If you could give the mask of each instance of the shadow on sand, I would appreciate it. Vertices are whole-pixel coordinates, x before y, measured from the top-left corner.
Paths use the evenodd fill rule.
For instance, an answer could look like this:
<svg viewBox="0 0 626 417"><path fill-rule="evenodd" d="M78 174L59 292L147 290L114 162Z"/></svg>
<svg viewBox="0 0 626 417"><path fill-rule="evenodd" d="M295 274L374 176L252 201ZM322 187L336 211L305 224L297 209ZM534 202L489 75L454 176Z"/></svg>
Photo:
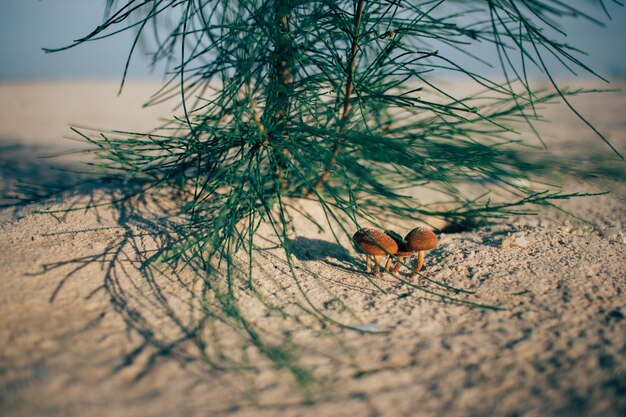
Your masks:
<svg viewBox="0 0 626 417"><path fill-rule="evenodd" d="M38 146L28 146L6 140L0 140L0 207L5 207L25 204L43 199L76 186L86 179L95 177L84 172L78 172L82 167L78 164L47 157L53 154L51 149Z"/></svg>

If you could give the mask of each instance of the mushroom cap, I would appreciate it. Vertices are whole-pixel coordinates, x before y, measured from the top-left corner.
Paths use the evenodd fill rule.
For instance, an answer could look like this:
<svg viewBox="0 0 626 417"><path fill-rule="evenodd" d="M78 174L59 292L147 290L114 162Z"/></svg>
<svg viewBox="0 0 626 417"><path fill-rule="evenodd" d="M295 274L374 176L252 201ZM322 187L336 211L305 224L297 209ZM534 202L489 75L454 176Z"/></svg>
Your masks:
<svg viewBox="0 0 626 417"><path fill-rule="evenodd" d="M419 251L429 250L434 248L437 246L438 242L437 236L429 229L421 227L417 227L408 233L405 239L407 243L408 249L414 252Z"/></svg>
<svg viewBox="0 0 626 417"><path fill-rule="evenodd" d="M399 234L395 232L390 230L386 230L385 233L389 236L395 241L398 246L398 249L396 253L393 253L398 257L408 257L414 254L408 247L408 245L404 238Z"/></svg>
<svg viewBox="0 0 626 417"><path fill-rule="evenodd" d="M398 249L397 243L389 236L380 230L368 228L360 229L353 235L353 239L358 247L366 254L374 256L383 256L389 253L395 254Z"/></svg>

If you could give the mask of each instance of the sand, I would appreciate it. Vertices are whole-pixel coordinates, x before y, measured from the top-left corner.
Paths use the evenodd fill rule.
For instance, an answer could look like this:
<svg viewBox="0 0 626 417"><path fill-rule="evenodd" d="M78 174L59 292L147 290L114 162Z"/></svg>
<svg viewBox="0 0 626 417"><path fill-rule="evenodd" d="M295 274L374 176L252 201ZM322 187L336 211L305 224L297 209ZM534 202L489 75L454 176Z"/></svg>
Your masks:
<svg viewBox="0 0 626 417"><path fill-rule="evenodd" d="M594 156L581 170L590 174L559 177L567 190L578 192L613 191L608 195L564 201L560 206L596 225L590 225L552 209L535 216L518 216L469 232L442 234L439 247L427 256L424 274L432 279L477 292L460 298L505 308L499 312L446 302L387 276L370 283L362 273L364 260L351 261L327 230L322 232L297 218L294 240L296 277L312 305L341 323L386 334L367 334L333 325L322 326L308 311L312 307L299 292L274 241L259 241L260 250L255 254L254 284L260 296L286 313L282 315L252 298L241 281L235 290L243 311L265 340L282 346L315 378L308 384L298 385L289 369L276 369L221 312L214 298L199 303L200 285L192 271L146 268L142 262L164 245L162 200L53 214L37 213L115 200L117 184L78 185L53 196L19 207L0 212L0 410L2 416L373 416L620 416L626 414L626 355L625 186L615 176L624 166L610 161L611 152L563 108L547 111L552 124L544 126L551 145L561 155ZM0 165L2 191L33 185L26 197L54 186L62 187L83 177L58 168L80 169L75 157L40 160L34 156L76 147L76 143L59 139L68 133L67 123L132 130L150 129L159 115L169 114L166 107L138 110L155 85L136 83L118 100L114 83L0 85ZM626 93L580 97L574 102L609 138L622 153L626 153ZM308 205L314 216L322 217L318 207ZM415 280L429 290L437 290L435 285ZM239 266L245 269L245 254L239 254ZM410 281L406 270L399 276Z"/></svg>

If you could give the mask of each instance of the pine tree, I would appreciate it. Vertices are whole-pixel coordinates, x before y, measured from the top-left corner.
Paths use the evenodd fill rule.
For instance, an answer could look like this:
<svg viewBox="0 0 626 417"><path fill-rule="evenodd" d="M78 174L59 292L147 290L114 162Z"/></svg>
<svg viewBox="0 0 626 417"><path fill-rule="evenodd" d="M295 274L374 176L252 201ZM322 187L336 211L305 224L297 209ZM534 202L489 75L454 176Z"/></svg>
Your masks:
<svg viewBox="0 0 626 417"><path fill-rule="evenodd" d="M567 97L583 91L560 88L550 71L546 56L566 67L594 72L577 58L577 49L561 41L559 21L564 18L595 19L560 0L403 1L399 0L246 0L226 1L204 0L107 0L105 22L67 48L130 30L135 34L126 69L142 38L149 37L153 45L152 63L167 65L166 82L148 104L179 96L182 115L148 133L91 132L76 130L83 138L96 146L97 166L134 184L133 195L172 189L178 191L177 210L185 220L174 225L165 258L173 265L193 267L206 280L205 293L214 292L221 307L278 366L288 366L303 381L309 376L266 345L238 309L233 287L236 279L235 251L254 252L256 231L264 224L272 229L296 281L291 263L290 224L293 216L307 216L293 202L304 199L321 205L333 234L350 236L367 222L377 224L386 216L394 216L412 224L433 215L462 227L519 213L532 205L550 205L555 200L578 195L546 190L535 183L543 167L525 156L530 141L515 130L524 122L541 139L535 127L541 105L558 99L574 110ZM467 68L468 59L480 60L474 50L480 44L497 49L499 61L491 64L500 70L502 83ZM470 97L457 97L436 79L447 74L472 82L484 92ZM448 300L471 304L460 291L438 282L429 288L410 282L405 283ZM428 187L450 196L446 209L423 203L411 188ZM552 88L535 90L530 71L546 79ZM491 190L506 190L509 200L491 201ZM465 195L461 184L472 184L485 193ZM455 62L444 51L462 52L468 58ZM247 275L250 291L254 291L251 254ZM313 305L311 315L333 322ZM587 123L607 145L611 146L601 133Z"/></svg>

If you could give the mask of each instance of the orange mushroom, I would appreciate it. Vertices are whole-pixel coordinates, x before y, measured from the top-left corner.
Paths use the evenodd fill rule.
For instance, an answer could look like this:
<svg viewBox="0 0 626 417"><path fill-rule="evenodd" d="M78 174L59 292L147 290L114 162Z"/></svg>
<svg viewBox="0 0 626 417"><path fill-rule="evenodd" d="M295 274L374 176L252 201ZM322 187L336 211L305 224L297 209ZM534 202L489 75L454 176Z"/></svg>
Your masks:
<svg viewBox="0 0 626 417"><path fill-rule="evenodd" d="M430 230L422 227L417 227L407 234L405 238L407 248L412 252L418 252L418 259L417 264L411 276L412 277L416 276L418 271L422 268L424 262L425 252L434 248L437 246L438 242L437 236Z"/></svg>
<svg viewBox="0 0 626 417"><path fill-rule="evenodd" d="M375 275L380 275L380 257L394 254L398 251L398 245L392 238L380 230L368 228L360 229L353 235L353 239L358 249L362 252L366 254L367 264L367 272L371 272L371 261L370 257L373 257L375 262ZM388 261L386 271L388 268L390 261Z"/></svg>

